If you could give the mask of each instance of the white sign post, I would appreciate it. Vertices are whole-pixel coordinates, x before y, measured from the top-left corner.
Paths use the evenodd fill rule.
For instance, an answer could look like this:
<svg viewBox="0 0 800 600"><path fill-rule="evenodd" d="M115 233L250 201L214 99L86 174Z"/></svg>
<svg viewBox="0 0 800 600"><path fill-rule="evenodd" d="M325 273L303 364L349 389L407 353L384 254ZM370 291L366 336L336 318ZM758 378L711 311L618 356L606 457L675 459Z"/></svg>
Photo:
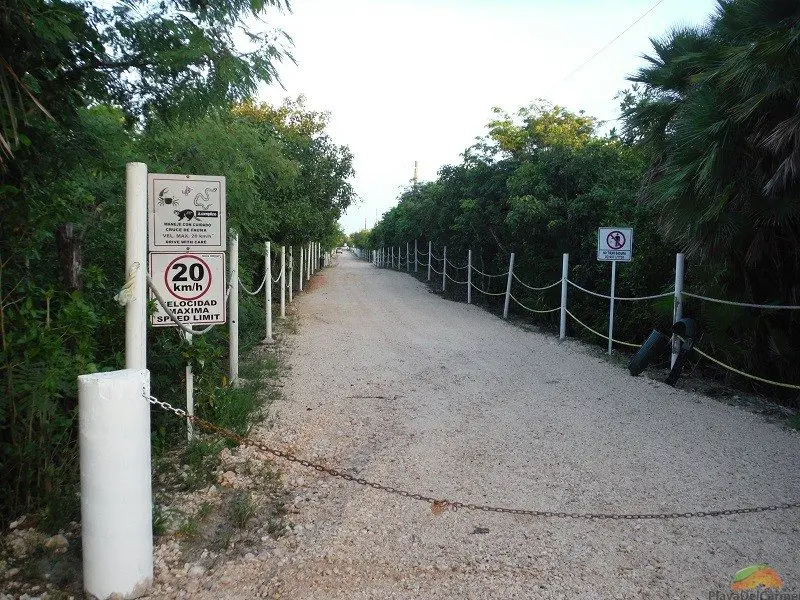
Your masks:
<svg viewBox="0 0 800 600"><path fill-rule="evenodd" d="M226 282L225 265L225 254L221 252L205 253L179 253L151 252L149 256L151 276L155 287L169 308L180 322L188 326L205 326L213 324L224 324L226 320L225 286ZM157 309L151 318L152 325L156 327L177 326L158 303Z"/></svg>
<svg viewBox="0 0 800 600"><path fill-rule="evenodd" d="M598 261L612 261L610 296L608 339L608 354L612 354L615 299L616 273L616 265L618 261L628 262L632 260L633 238L633 228L608 227L598 229L598 242L597 257Z"/></svg>
<svg viewBox="0 0 800 600"><path fill-rule="evenodd" d="M149 250L153 252L160 251L226 251L226 197L225 176L209 176L170 174L148 174Z"/></svg>

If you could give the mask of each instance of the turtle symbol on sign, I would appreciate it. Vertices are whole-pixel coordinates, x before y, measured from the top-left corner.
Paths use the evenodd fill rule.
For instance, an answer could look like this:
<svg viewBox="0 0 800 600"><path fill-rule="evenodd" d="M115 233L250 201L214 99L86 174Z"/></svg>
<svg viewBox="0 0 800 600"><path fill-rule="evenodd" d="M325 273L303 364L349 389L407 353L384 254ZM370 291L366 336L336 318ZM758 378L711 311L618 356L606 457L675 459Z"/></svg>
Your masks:
<svg viewBox="0 0 800 600"><path fill-rule="evenodd" d="M606 240L608 247L613 250L618 250L622 249L625 245L626 241L625 235L621 232L616 230L609 233Z"/></svg>

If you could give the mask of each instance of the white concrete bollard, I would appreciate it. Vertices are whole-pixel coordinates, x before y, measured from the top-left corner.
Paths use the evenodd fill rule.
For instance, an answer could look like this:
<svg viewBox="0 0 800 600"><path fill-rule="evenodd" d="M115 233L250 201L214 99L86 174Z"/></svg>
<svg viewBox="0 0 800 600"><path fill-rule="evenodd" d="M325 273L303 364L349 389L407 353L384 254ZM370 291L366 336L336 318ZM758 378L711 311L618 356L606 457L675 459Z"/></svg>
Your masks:
<svg viewBox="0 0 800 600"><path fill-rule="evenodd" d="M153 582L152 500L151 479L150 407L146 397L150 392L150 373L143 368L78 376L80 477L81 488L82 540L84 590L92 597L104 599L116 594L125 599L138 598L147 594Z"/></svg>
<svg viewBox="0 0 800 600"><path fill-rule="evenodd" d="M442 286L441 288L443 292L446 290L446 281L447 259L447 248L445 245L443 248L443 261L442 266L443 264L442 279Z"/></svg>
<svg viewBox="0 0 800 600"><path fill-rule="evenodd" d="M685 262L685 255L681 253L676 254L675 279L673 324L682 318L682 311L683 301L682 297L684 284ZM677 358L680 348L680 340L673 333L672 340L671 367L673 367Z"/></svg>
<svg viewBox="0 0 800 600"><path fill-rule="evenodd" d="M290 246L289 249L288 277L288 285L289 303L291 304L293 301L293 271L294 267L293 256L293 246Z"/></svg>
<svg viewBox="0 0 800 600"><path fill-rule="evenodd" d="M298 278L299 286L299 291L303 291L304 271L304 260L305 258L304 249L302 245L299 248L300 252L299 257L299 280Z"/></svg>
<svg viewBox="0 0 800 600"><path fill-rule="evenodd" d="M468 252L467 282L467 303L471 305L471 301L472 293L471 295L472 283L472 252L471 248Z"/></svg>
<svg viewBox="0 0 800 600"><path fill-rule="evenodd" d="M515 253L511 252L510 259L505 298L503 316L504 319L507 319L509 310L511 291L512 288L513 272L515 256Z"/></svg>
<svg viewBox="0 0 800 600"><path fill-rule="evenodd" d="M281 288L280 299L280 316L284 319L286 312L286 250L285 246L281 246L281 263L280 284Z"/></svg>
<svg viewBox="0 0 800 600"><path fill-rule="evenodd" d="M126 168L126 236L125 277L135 279L131 294L125 305L126 324L125 341L125 368L146 369L147 293L146 273L148 268L147 241L148 232L147 227L147 166L143 163L127 163Z"/></svg>
<svg viewBox="0 0 800 600"><path fill-rule="evenodd" d="M267 241L265 244L265 298L266 335L263 343L270 344L274 342L272 331L272 312L273 308L272 293L272 283L271 256L271 242Z"/></svg>
<svg viewBox="0 0 800 600"><path fill-rule="evenodd" d="M414 268L415 273L418 273L418 246L417 241L415 238L414 247L414 255L415 261L414 259L415 266L415 270Z"/></svg>
<svg viewBox="0 0 800 600"><path fill-rule="evenodd" d="M569 254L564 252L562 259L562 270L561 293L560 316L560 331L559 336L560 340L564 340L566 338L567 308L568 277L569 267Z"/></svg>
<svg viewBox="0 0 800 600"><path fill-rule="evenodd" d="M430 281L431 279L431 274L432 252L432 241L429 241L428 248L428 257L427 276L427 280Z"/></svg>
<svg viewBox="0 0 800 600"><path fill-rule="evenodd" d="M230 286L229 303L229 357L230 371L229 376L231 384L235 383L238 379L239 366L238 361L239 342L238 329L239 305L238 248L238 233L233 233L230 237L230 265L229 269L230 275L229 282Z"/></svg>

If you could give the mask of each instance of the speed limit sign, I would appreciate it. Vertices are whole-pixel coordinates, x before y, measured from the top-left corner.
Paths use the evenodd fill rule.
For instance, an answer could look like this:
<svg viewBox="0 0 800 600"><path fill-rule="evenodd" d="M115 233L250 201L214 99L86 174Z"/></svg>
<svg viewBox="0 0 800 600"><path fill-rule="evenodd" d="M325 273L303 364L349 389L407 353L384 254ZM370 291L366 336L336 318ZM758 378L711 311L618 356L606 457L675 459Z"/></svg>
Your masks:
<svg viewBox="0 0 800 600"><path fill-rule="evenodd" d="M225 281L225 253L220 252L206 253L179 253L151 252L149 256L151 278L159 294L169 309L183 325L199 325L222 324L226 322ZM156 303L157 309L151 317L152 326L177 326L160 304Z"/></svg>

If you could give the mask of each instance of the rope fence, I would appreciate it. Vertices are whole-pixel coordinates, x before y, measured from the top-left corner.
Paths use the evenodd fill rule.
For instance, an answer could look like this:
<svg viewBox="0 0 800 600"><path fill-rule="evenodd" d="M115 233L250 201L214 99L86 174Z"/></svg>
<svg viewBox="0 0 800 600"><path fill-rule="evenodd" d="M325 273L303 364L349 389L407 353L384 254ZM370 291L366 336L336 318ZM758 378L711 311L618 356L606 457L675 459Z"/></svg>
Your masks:
<svg viewBox="0 0 800 600"><path fill-rule="evenodd" d="M559 285L563 282L561 279L549 285L541 287L536 287L528 285L517 277L516 274L512 274L514 279L524 287L530 290L537 291L542 291L550 289Z"/></svg>
<svg viewBox="0 0 800 600"><path fill-rule="evenodd" d="M534 309L527 306L521 302L515 297L511 293L510 297L514 302L524 309L537 314L548 314L562 310L558 307L551 309L544 310Z"/></svg>
<svg viewBox="0 0 800 600"><path fill-rule="evenodd" d="M506 297L502 318L508 318L511 303L532 314L551 314L561 311L559 338L566 339L566 325L568 317L583 329L608 342L608 354L612 353L613 344L638 350L642 345L616 339L613 334L614 316L614 306L617 301L626 302L650 301L673 298L673 323L682 318L683 303L686 298L739 307L766 310L800 310L800 305L763 304L740 302L705 296L683 291L683 254L676 255L676 278L674 290L655 294L639 296L619 296L614 293L615 281L612 268L611 294L607 294L585 288L568 278L569 254L563 255L562 277L553 283L543 286L533 286L522 280L514 271L514 253L510 254L509 269L500 274L487 273L472 265L472 251L468 252L467 266L459 266L447 257L447 247L443 246L443 257L438 257L433 251L433 244L428 243L429 252L416 250L415 265L428 270L428 281L431 281L431 272L441 277L443 291L445 290L444 281L467 286L467 303L471 303L472 289L487 297ZM576 317L567 307L568 291L569 286L587 295L609 301L609 311L608 334L602 333ZM513 293L513 283L533 292L542 292L561 286L561 306L550 309L537 309L523 303ZM698 355L733 373L752 380L787 389L800 390L800 385L775 381L745 372L721 361L692 346ZM490 292L474 284L472 280L473 273L489 279L506 278L506 291ZM467 281L457 280L447 272L448 265L454 269L467 271ZM374 262L380 266L387 266L387 262L381 257L388 257L387 249L374 252ZM676 360L680 345L675 343L672 350L672 362ZM434 259L444 266L441 271L432 265ZM427 262L418 261L418 256L427 256Z"/></svg>
<svg viewBox="0 0 800 600"><path fill-rule="evenodd" d="M239 284L242 289L250 296L254 296L260 293L264 286L266 282L266 273L264 277L259 285L258 289L254 291L250 291L244 284L240 278L239 280Z"/></svg>

